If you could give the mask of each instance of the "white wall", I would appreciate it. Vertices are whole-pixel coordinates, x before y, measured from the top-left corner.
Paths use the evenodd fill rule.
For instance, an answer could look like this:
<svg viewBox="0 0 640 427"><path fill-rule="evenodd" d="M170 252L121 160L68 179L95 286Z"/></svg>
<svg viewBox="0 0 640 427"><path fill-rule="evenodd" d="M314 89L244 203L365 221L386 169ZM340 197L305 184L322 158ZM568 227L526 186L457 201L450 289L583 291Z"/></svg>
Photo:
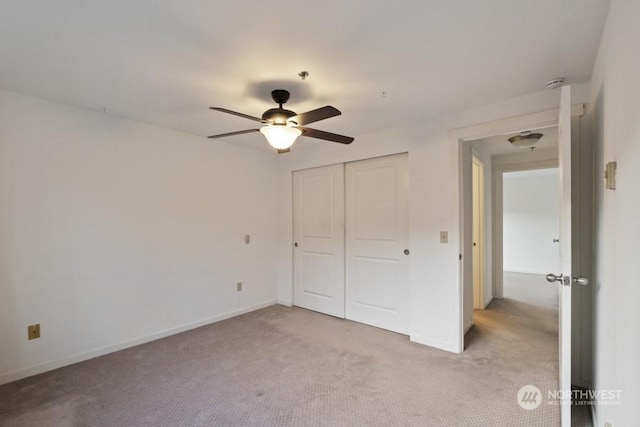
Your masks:
<svg viewBox="0 0 640 427"><path fill-rule="evenodd" d="M610 422L614 426L637 425L640 418L640 368L638 363L640 356L640 311L637 306L640 299L640 251L637 246L640 239L640 193L638 186L640 179L640 58L637 44L640 39L640 3L636 0L613 0L593 74L592 93L589 111L594 118L596 154L595 189L596 260L594 281L594 388L622 390L621 406L596 405L598 427ZM603 166L610 161L618 161L617 190L604 190Z"/></svg>
<svg viewBox="0 0 640 427"><path fill-rule="evenodd" d="M276 296L276 260L277 160L274 154L235 146L0 90L0 384L15 379L275 302ZM41 323L42 338L27 342L27 324ZM244 291L236 293L236 281L244 281ZM244 245L243 234L251 234L251 244Z"/></svg>
<svg viewBox="0 0 640 427"><path fill-rule="evenodd" d="M559 271L559 245L552 241L560 236L558 228L559 220L558 193L559 176L557 168L503 173L503 271L539 274L546 274Z"/></svg>

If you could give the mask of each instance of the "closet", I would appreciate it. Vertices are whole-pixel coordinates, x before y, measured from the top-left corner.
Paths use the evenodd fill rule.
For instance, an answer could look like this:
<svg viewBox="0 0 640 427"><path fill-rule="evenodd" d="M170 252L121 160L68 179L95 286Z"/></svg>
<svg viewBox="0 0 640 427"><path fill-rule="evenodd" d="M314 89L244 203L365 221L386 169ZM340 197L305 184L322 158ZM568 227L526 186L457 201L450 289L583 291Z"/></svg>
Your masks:
<svg viewBox="0 0 640 427"><path fill-rule="evenodd" d="M408 194L409 184L407 154L394 155L297 171L293 172L294 305L338 317L345 318L405 334L409 331L409 299L408 276L409 249L408 226Z"/></svg>

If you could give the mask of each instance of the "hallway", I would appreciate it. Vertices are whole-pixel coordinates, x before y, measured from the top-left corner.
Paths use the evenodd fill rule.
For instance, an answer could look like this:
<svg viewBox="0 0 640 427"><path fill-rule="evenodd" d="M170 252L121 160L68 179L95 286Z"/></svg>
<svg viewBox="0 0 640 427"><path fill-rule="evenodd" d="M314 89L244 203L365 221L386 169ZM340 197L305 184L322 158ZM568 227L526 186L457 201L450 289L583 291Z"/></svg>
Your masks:
<svg viewBox="0 0 640 427"><path fill-rule="evenodd" d="M531 425L559 425L559 407L547 403L548 390L556 390L558 386L558 317L557 298L554 306L552 295L547 286L556 288L545 282L541 283L542 288L538 288L539 279L545 280L541 276L525 274L505 273L504 299L495 299L483 310L474 310L474 325L465 337L465 354L483 353L494 359L496 373L508 376L510 388L516 391L528 384L538 387L542 393L542 404L536 409L529 411L518 408L524 412L545 412L544 422Z"/></svg>

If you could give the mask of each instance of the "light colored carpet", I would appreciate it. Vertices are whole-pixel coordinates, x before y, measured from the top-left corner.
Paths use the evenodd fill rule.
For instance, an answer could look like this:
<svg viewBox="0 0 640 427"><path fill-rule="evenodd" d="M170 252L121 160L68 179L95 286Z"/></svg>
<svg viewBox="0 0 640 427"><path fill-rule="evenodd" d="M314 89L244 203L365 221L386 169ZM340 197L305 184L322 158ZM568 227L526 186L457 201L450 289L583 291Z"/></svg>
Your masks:
<svg viewBox="0 0 640 427"><path fill-rule="evenodd" d="M547 282L544 275L536 274L508 272L504 272L503 281L503 297L506 299L534 305L542 309L548 309L540 312L546 314L554 311L557 315L559 297L558 294L558 284Z"/></svg>
<svg viewBox="0 0 640 427"><path fill-rule="evenodd" d="M533 274L509 272L505 272L503 278L504 287L503 291L504 301L509 310L517 310L521 312L525 312L538 317L535 324L542 324L546 323L545 319L555 319L554 322L557 323L558 310L559 299L558 294L558 285L547 282L544 275L538 274ZM581 427L590 427L593 425L591 415L591 407L587 404L580 404L572 406L572 426Z"/></svg>
<svg viewBox="0 0 640 427"><path fill-rule="evenodd" d="M551 309L509 300L493 301L488 310L476 312L476 324L466 336L467 350L460 356L409 342L406 336L296 308L276 306L9 384L0 387L0 426L448 426L558 426L559 408L544 402L538 409L527 411L518 406L516 394L523 385L534 384L544 393L557 387L557 319L547 315Z"/></svg>

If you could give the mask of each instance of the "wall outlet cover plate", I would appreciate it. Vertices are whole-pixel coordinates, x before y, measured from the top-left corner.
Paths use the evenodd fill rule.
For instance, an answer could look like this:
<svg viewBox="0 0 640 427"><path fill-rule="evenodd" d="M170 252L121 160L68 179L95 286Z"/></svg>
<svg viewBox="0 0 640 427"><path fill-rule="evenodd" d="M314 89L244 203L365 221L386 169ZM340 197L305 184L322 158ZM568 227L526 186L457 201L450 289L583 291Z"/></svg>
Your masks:
<svg viewBox="0 0 640 427"><path fill-rule="evenodd" d="M28 339L30 340L40 338L40 324L35 324L33 325L29 325L28 328Z"/></svg>

